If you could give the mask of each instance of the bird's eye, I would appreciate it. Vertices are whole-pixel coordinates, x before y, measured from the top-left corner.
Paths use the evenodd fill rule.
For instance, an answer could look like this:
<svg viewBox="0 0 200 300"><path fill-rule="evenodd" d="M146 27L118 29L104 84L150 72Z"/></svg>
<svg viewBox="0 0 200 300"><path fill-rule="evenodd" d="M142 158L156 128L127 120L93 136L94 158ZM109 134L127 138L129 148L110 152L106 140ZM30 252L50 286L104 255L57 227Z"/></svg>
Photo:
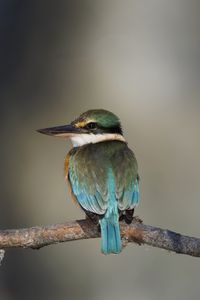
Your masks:
<svg viewBox="0 0 200 300"><path fill-rule="evenodd" d="M88 123L85 127L87 129L96 129L97 127L97 123L93 122Z"/></svg>

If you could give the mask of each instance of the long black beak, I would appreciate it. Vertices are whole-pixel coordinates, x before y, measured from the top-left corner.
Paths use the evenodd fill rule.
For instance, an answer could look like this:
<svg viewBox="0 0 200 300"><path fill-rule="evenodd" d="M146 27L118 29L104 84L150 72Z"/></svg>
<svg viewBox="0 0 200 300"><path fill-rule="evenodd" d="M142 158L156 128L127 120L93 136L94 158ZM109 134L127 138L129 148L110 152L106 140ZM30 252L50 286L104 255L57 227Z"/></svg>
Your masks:
<svg viewBox="0 0 200 300"><path fill-rule="evenodd" d="M36 130L40 133L53 136L60 137L72 137L77 134L80 134L81 132L82 131L78 128L77 128L70 124L71 125L66 125L53 127Z"/></svg>

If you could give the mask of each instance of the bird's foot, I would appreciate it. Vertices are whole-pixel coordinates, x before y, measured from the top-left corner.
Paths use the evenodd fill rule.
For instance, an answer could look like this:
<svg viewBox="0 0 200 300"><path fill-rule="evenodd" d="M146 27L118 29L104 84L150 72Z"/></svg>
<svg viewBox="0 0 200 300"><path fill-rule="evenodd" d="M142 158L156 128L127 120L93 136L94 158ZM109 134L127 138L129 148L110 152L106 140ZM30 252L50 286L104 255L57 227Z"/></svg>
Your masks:
<svg viewBox="0 0 200 300"><path fill-rule="evenodd" d="M133 220L134 210L135 209L129 209L131 210L126 210L125 212L124 219L127 224L131 224Z"/></svg>
<svg viewBox="0 0 200 300"><path fill-rule="evenodd" d="M134 222L143 223L143 220L139 218L141 217L137 216L134 216L133 219Z"/></svg>
<svg viewBox="0 0 200 300"><path fill-rule="evenodd" d="M123 221L125 216L122 214L119 216L119 220L120 222Z"/></svg>
<svg viewBox="0 0 200 300"><path fill-rule="evenodd" d="M91 221L94 225L99 225L99 216L93 213L87 211L87 213L85 210L86 215L86 219Z"/></svg>

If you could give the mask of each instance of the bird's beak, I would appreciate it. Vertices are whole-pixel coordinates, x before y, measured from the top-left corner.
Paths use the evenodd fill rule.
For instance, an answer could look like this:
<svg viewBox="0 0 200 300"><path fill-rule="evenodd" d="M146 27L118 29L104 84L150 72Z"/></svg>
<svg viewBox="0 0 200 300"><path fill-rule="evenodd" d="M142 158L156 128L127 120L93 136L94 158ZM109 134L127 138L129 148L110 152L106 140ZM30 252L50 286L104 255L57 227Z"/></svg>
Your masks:
<svg viewBox="0 0 200 300"><path fill-rule="evenodd" d="M81 132L81 130L80 129L73 126L73 125L70 124L68 125L59 126L47 128L36 130L40 133L44 134L58 137L62 137L66 138L75 136L76 134L80 134Z"/></svg>

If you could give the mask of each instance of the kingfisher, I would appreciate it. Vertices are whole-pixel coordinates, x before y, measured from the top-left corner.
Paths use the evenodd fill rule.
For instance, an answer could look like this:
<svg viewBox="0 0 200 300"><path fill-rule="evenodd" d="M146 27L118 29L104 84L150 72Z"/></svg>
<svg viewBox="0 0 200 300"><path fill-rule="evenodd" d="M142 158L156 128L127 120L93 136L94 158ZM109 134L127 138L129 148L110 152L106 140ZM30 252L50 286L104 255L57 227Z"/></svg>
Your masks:
<svg viewBox="0 0 200 300"><path fill-rule="evenodd" d="M70 138L73 146L65 158L64 168L65 176L69 184L70 190L73 197L78 203L85 213L87 218L100 227L101 235L101 250L103 254L108 254L112 253L117 254L121 252L122 248L119 221L124 220L128 225L133 221L134 208L139 204L139 179L137 162L134 154L125 140L119 118L113 113L109 111L101 109L93 109L83 113L68 125L59 126L41 129L38 130L40 133L63 138Z"/></svg>

